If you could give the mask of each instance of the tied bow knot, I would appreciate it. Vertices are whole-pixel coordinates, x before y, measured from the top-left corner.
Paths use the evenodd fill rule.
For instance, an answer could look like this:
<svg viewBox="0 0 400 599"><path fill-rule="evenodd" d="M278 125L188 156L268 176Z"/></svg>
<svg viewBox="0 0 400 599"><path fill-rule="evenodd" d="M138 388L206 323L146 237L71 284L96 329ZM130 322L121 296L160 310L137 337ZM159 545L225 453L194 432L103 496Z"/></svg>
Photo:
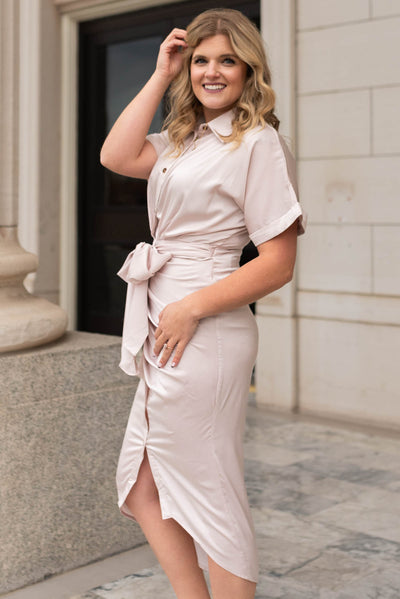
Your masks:
<svg viewBox="0 0 400 599"><path fill-rule="evenodd" d="M150 278L168 262L172 255L168 253L160 254L154 246L144 242L140 242L136 247L127 257L123 265L117 274L127 283L138 284L146 281Z"/></svg>
<svg viewBox="0 0 400 599"><path fill-rule="evenodd" d="M129 375L142 374L141 364L137 363L137 355L142 347L148 335L148 307L147 300L148 280L162 268L170 259L172 255L168 252L160 254L154 246L141 241L127 257L123 265L117 274L128 284L125 309L122 342L120 368Z"/></svg>

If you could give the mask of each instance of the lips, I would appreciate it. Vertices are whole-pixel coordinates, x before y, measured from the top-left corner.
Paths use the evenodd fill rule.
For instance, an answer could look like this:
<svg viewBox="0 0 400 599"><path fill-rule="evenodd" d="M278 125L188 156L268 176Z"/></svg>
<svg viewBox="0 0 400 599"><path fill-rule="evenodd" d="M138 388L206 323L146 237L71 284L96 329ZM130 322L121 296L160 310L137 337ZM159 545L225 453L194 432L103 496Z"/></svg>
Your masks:
<svg viewBox="0 0 400 599"><path fill-rule="evenodd" d="M227 86L224 84L213 84L209 83L211 84L203 84L203 88L207 91L215 92L218 91L222 91Z"/></svg>

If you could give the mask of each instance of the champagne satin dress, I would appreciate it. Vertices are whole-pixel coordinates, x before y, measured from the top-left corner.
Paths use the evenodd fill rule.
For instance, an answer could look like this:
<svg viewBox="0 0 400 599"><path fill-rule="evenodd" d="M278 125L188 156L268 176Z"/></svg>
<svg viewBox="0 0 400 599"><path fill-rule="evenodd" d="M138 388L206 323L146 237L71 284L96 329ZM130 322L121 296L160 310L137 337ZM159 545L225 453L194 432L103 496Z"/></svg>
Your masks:
<svg viewBox="0 0 400 599"><path fill-rule="evenodd" d="M251 237L256 246L276 236L297 220L299 234L304 231L301 207L296 197L293 159L277 132L269 126L248 131L238 149L221 138L231 132L232 110L207 123L201 124L187 140L179 158L172 154L167 132L147 136L159 155L148 182L148 208L153 244L140 243L129 255L118 274L128 283L123 335L121 367L127 374L140 376L121 451L117 472L119 507L124 515L132 517L124 501L135 482L146 449L159 496L163 518L174 518L194 539L200 567L207 568L207 556L234 575L257 582L258 568L254 531L244 483L242 439L250 380L257 350L257 329L254 317L248 306L202 319L178 366L159 368L152 351L159 313L166 305L226 276L238 267L241 251Z"/></svg>

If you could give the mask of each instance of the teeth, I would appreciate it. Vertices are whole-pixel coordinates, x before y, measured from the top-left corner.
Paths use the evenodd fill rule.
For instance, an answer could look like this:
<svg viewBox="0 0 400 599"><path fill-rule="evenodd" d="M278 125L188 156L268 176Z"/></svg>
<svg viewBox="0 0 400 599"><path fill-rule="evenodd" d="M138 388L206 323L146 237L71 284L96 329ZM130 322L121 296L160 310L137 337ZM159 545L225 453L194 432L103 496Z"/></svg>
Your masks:
<svg viewBox="0 0 400 599"><path fill-rule="evenodd" d="M225 85L221 84L206 84L204 85L205 89L213 90L217 90L224 89L225 87Z"/></svg>

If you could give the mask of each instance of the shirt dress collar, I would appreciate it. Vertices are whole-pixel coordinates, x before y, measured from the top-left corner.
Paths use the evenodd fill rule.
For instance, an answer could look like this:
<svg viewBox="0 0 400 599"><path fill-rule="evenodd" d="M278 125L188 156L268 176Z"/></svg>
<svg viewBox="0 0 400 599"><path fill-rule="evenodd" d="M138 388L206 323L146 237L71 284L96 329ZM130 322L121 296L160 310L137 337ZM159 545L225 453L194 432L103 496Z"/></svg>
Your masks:
<svg viewBox="0 0 400 599"><path fill-rule="evenodd" d="M207 129L211 130L218 139L224 141L223 137L231 135L232 131L232 121L235 115L233 110L231 109L207 123L202 123L197 126L196 132L203 132Z"/></svg>

